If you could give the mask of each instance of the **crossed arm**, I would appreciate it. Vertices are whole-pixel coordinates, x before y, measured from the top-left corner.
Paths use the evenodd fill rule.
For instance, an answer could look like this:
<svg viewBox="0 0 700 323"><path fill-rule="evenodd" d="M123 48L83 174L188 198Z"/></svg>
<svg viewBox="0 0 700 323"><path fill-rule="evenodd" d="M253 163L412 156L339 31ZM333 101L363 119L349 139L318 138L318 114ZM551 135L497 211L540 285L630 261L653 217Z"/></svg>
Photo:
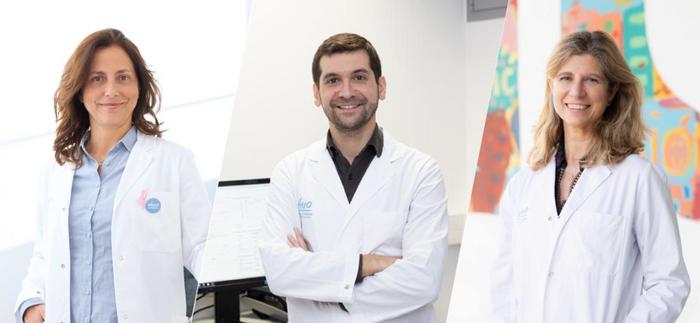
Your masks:
<svg viewBox="0 0 700 323"><path fill-rule="evenodd" d="M447 249L447 200L443 181L436 163L426 163L416 176L420 179L409 208L408 216L402 234L401 257L390 257L368 254L359 255L356 251L339 249L334 251L311 251L299 229L300 221L296 207L298 198L294 196L295 181L288 176L297 170L280 170L280 164L273 174L269 204L270 212L264 221L265 237L260 249L268 284L274 293L282 296L324 302L342 302L351 314L357 313L359 317L371 315L372 320L380 321L400 317L427 305L435 300L439 291L444 259ZM357 284L358 269L363 280Z"/></svg>
<svg viewBox="0 0 700 323"><path fill-rule="evenodd" d="M358 278L361 279L375 274L384 270L391 265L397 260L402 258L399 256L390 256L366 254L361 254L360 264L358 271ZM287 235L288 246L292 248L298 248L307 251L311 251L307 243L303 236L301 229L295 226L294 232Z"/></svg>

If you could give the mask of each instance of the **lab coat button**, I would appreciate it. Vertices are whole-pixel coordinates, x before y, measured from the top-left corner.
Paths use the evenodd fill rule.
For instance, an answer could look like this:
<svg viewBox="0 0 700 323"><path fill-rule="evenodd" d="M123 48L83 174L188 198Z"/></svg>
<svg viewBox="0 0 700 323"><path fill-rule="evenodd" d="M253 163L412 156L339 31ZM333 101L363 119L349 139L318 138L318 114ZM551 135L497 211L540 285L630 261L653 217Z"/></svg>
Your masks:
<svg viewBox="0 0 700 323"><path fill-rule="evenodd" d="M119 260L122 261L124 260L124 257L123 256L119 256Z"/></svg>
<svg viewBox="0 0 700 323"><path fill-rule="evenodd" d="M349 290L350 288L350 286L349 285L345 285L344 288L345 290Z"/></svg>
<svg viewBox="0 0 700 323"><path fill-rule="evenodd" d="M548 274L548 278L554 277L553 276L554 274L555 273L550 271Z"/></svg>
<svg viewBox="0 0 700 323"><path fill-rule="evenodd" d="M66 210L66 209L64 206L62 209L62 212L65 212Z"/></svg>
<svg viewBox="0 0 700 323"><path fill-rule="evenodd" d="M128 315L126 314L124 314L123 317L124 320L127 320L128 319Z"/></svg>
<svg viewBox="0 0 700 323"><path fill-rule="evenodd" d="M60 264L60 268L63 269L65 268L65 264Z"/></svg>
<svg viewBox="0 0 700 323"><path fill-rule="evenodd" d="M546 219L550 222L552 221L552 217L550 216Z"/></svg>
<svg viewBox="0 0 700 323"><path fill-rule="evenodd" d="M38 290L37 289L36 294L40 294L42 293Z"/></svg>

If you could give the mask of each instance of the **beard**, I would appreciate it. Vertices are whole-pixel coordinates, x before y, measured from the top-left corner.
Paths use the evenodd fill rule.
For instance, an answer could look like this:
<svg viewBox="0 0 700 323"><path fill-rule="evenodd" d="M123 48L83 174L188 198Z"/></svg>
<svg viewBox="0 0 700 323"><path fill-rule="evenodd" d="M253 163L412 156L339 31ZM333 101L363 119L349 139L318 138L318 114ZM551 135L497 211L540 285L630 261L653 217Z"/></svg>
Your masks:
<svg viewBox="0 0 700 323"><path fill-rule="evenodd" d="M330 123L334 125L337 130L344 133L351 133L356 132L364 127L375 115L378 105L378 101L370 102L364 97L353 97L349 99L333 99L328 106L324 105L323 109ZM342 112L344 109L338 106L357 106L358 112L352 116L344 116Z"/></svg>

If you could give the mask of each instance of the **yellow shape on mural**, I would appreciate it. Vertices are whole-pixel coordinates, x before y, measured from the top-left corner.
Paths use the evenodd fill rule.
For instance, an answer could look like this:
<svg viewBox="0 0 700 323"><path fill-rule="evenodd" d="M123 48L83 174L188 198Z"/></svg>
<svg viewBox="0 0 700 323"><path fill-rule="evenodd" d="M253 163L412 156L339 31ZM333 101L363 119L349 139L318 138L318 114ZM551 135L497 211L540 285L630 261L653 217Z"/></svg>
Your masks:
<svg viewBox="0 0 700 323"><path fill-rule="evenodd" d="M663 144L662 148L663 154L663 163L664 169L669 175L681 177L688 171L692 164L693 158L694 145L692 143L692 136L688 130L684 128L675 128L668 131L663 140Z"/></svg>
<svg viewBox="0 0 700 323"><path fill-rule="evenodd" d="M624 8L629 6L632 4L632 0L613 0L613 3L617 6L621 8Z"/></svg>

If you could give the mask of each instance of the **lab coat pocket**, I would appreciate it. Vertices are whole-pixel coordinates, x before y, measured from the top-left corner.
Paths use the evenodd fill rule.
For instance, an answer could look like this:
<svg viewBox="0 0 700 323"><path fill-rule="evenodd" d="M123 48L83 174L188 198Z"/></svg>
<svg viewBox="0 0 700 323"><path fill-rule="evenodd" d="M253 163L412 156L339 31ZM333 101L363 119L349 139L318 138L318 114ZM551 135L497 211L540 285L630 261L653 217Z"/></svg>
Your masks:
<svg viewBox="0 0 700 323"><path fill-rule="evenodd" d="M576 241L580 249L580 262L590 269L605 274L617 274L619 259L621 258L620 251L624 236L624 217L617 215L592 212L579 212L576 216L579 230L577 230Z"/></svg>
<svg viewBox="0 0 700 323"><path fill-rule="evenodd" d="M169 192L156 192L148 194L143 207L139 207L132 218L133 229L137 236L139 244L139 248L144 251L169 252L174 252L179 250L181 242L180 236L179 213L179 208L175 193Z"/></svg>

